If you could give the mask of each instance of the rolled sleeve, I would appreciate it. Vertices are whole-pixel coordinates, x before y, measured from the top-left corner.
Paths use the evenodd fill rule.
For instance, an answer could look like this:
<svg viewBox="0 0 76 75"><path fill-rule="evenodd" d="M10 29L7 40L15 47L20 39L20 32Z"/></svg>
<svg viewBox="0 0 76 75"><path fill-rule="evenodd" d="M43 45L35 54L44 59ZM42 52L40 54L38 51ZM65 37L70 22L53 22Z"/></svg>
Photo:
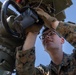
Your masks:
<svg viewBox="0 0 76 75"><path fill-rule="evenodd" d="M58 30L56 31L60 33L60 35L61 35L73 46L76 48L76 24L68 23L60 22L56 30Z"/></svg>
<svg viewBox="0 0 76 75"><path fill-rule="evenodd" d="M35 47L32 48L28 50L22 51L18 50L16 56L16 68L18 75L35 75L35 69L34 65L35 61Z"/></svg>

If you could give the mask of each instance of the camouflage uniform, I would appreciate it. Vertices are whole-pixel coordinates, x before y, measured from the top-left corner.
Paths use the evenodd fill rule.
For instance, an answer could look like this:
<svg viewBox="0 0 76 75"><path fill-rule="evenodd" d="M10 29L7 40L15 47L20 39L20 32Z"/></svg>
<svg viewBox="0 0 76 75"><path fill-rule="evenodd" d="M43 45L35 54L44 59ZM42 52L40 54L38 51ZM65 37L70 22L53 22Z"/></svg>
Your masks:
<svg viewBox="0 0 76 75"><path fill-rule="evenodd" d="M70 23L68 23L60 22L59 26L57 28L57 32L59 32L70 44L76 48L76 24Z"/></svg>
<svg viewBox="0 0 76 75"><path fill-rule="evenodd" d="M64 53L63 59L61 64L57 65L55 65L51 60L51 63L50 64L46 66L42 65L40 65L37 67L34 66L35 62L35 48L31 48L31 49L24 51L22 51L18 50L16 56L16 67L18 75L76 75L76 50L74 49L72 54L70 55ZM76 25L67 23L60 22L59 26L57 27L57 31L72 45L75 47L76 47L76 43L75 45L76 41Z"/></svg>

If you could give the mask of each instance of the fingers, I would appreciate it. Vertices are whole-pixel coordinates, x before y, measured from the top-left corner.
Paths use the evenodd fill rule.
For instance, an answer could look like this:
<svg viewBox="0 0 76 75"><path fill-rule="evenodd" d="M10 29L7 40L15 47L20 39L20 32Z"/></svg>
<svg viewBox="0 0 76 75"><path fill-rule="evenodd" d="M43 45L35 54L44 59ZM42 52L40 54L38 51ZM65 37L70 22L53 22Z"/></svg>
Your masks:
<svg viewBox="0 0 76 75"><path fill-rule="evenodd" d="M30 32L34 32L32 33L37 32L39 33L40 29L41 31L42 25L33 25L28 27L25 29L26 34L27 33Z"/></svg>
<svg viewBox="0 0 76 75"><path fill-rule="evenodd" d="M36 11L39 11L44 12L41 8L35 8Z"/></svg>
<svg viewBox="0 0 76 75"><path fill-rule="evenodd" d="M36 11L41 18L43 19L47 18L46 19L51 16L42 9L40 8L35 8Z"/></svg>
<svg viewBox="0 0 76 75"><path fill-rule="evenodd" d="M42 17L44 14L45 13L44 10L43 10L40 8L35 8L35 9L38 14L38 15Z"/></svg>

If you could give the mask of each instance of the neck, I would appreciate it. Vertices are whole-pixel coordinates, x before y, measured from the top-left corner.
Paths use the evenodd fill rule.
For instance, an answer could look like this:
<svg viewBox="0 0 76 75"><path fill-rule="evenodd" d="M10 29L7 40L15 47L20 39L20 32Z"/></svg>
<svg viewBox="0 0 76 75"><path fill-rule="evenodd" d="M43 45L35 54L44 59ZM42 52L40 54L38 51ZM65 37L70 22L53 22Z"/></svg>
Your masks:
<svg viewBox="0 0 76 75"><path fill-rule="evenodd" d="M50 56L53 62L57 65L59 65L62 61L63 57L63 53L62 49L52 49L54 50L50 50L49 53Z"/></svg>

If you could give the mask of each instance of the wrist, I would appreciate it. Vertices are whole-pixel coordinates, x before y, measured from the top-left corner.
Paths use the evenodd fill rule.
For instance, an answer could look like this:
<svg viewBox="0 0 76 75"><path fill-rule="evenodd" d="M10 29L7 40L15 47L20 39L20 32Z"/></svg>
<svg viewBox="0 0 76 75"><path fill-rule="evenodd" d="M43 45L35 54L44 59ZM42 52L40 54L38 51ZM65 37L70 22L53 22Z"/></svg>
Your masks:
<svg viewBox="0 0 76 75"><path fill-rule="evenodd" d="M29 31L28 36L32 36L30 37L35 36L36 36L40 33L38 32L30 32Z"/></svg>
<svg viewBox="0 0 76 75"><path fill-rule="evenodd" d="M52 28L56 29L58 26L59 25L59 21L56 21L51 23L52 27Z"/></svg>

